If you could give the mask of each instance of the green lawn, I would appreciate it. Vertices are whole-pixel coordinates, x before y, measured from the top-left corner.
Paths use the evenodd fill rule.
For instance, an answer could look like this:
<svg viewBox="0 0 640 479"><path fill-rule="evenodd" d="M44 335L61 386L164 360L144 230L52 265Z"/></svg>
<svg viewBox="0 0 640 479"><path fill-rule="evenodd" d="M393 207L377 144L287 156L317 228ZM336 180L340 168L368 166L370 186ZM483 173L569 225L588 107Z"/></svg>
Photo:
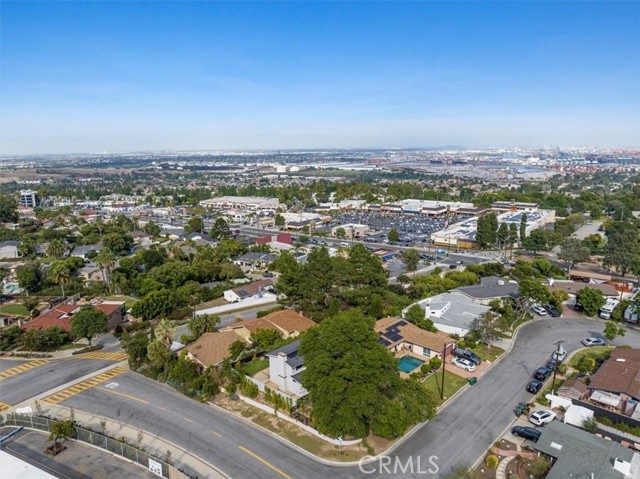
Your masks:
<svg viewBox="0 0 640 479"><path fill-rule="evenodd" d="M432 391L437 401L438 406L450 397L467 383L467 379L458 376L448 371L445 374L445 379L444 400L440 400L440 386L442 378L442 371L440 370L427 378L424 382L424 384L429 391Z"/></svg>
<svg viewBox="0 0 640 479"><path fill-rule="evenodd" d="M605 346L598 346L594 347L586 348L575 353L571 359L568 364L569 367L577 368L584 357L590 357L594 359L599 358L603 358L607 357L614 348Z"/></svg>
<svg viewBox="0 0 640 479"><path fill-rule="evenodd" d="M0 307L0 312L12 315L29 316L29 311L24 305L20 304L7 304L9 305L4 305Z"/></svg>
<svg viewBox="0 0 640 479"><path fill-rule="evenodd" d="M131 308L138 300L129 296L123 295L112 295L114 296L109 296L105 298L105 300L110 301L125 301L125 307L127 310Z"/></svg>
<svg viewBox="0 0 640 479"><path fill-rule="evenodd" d="M480 345L471 351L476 354L484 361L494 362L498 357L504 353L503 349L496 346Z"/></svg>
<svg viewBox="0 0 640 479"><path fill-rule="evenodd" d="M243 365L241 368L241 371L248 376L252 377L259 372L265 369L270 365L268 359L261 359Z"/></svg>

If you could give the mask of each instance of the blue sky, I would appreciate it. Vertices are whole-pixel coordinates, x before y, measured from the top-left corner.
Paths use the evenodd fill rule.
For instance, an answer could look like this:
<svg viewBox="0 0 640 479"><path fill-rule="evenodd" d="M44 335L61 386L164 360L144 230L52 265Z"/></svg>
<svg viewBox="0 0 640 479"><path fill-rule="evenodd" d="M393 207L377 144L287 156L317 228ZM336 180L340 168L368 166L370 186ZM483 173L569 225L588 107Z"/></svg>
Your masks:
<svg viewBox="0 0 640 479"><path fill-rule="evenodd" d="M1 2L1 154L179 149L223 149L364 147L594 145L605 146L640 146L640 2L589 2L331 2L179 2Z"/></svg>

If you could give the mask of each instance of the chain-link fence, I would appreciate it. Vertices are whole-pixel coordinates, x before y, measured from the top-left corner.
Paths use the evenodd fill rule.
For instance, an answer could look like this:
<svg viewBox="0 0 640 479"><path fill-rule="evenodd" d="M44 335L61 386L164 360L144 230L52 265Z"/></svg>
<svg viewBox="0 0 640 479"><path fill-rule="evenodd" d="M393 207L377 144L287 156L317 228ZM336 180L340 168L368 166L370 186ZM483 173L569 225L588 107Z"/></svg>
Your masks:
<svg viewBox="0 0 640 479"><path fill-rule="evenodd" d="M165 462L131 445L107 436L76 425L76 434L74 439L84 442L105 450L141 465L143 467L163 478L172 479L177 478L176 469ZM22 426L28 428L49 432L51 424L58 422L47 418L37 416L25 415L11 413L4 416L0 422L0 426Z"/></svg>

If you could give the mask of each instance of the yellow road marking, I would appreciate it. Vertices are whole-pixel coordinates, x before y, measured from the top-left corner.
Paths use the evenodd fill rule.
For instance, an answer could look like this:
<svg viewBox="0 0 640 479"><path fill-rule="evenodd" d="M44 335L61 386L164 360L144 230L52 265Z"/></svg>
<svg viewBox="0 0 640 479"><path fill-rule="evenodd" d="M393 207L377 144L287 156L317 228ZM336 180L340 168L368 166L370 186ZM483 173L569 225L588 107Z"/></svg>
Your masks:
<svg viewBox="0 0 640 479"><path fill-rule="evenodd" d="M133 396L106 388L102 387L96 387L96 389L107 392L124 397L130 399L140 402L144 404L149 404L149 401L144 400Z"/></svg>
<svg viewBox="0 0 640 479"><path fill-rule="evenodd" d="M286 474L278 468L256 454L242 446L238 447L244 452L248 454L274 471L287 479L292 479L291 476L290 476Z"/></svg>
<svg viewBox="0 0 640 479"><path fill-rule="evenodd" d="M69 398L74 395L92 387L94 387L98 384L125 372L124 368L118 367L89 379L76 384L45 398L44 401L53 404L57 404Z"/></svg>
<svg viewBox="0 0 640 479"><path fill-rule="evenodd" d="M0 380L2 380L29 370L47 363L47 361L39 360L35 360L17 366L0 372Z"/></svg>
<svg viewBox="0 0 640 479"><path fill-rule="evenodd" d="M221 437L223 436L219 433L215 431L212 431L212 434L218 436L216 437Z"/></svg>
<svg viewBox="0 0 640 479"><path fill-rule="evenodd" d="M92 359L101 360L122 361L128 358L127 354L123 352L105 352L95 351L97 352L92 352L80 354L73 356L74 358L79 359Z"/></svg>
<svg viewBox="0 0 640 479"><path fill-rule="evenodd" d="M156 406L160 409L166 411L166 408L160 406Z"/></svg>
<svg viewBox="0 0 640 479"><path fill-rule="evenodd" d="M183 417L183 419L189 422L193 422L192 420L186 417Z"/></svg>
<svg viewBox="0 0 640 479"><path fill-rule="evenodd" d="M11 408L12 406L8 404L1 402L0 403L0 412L2 412Z"/></svg>

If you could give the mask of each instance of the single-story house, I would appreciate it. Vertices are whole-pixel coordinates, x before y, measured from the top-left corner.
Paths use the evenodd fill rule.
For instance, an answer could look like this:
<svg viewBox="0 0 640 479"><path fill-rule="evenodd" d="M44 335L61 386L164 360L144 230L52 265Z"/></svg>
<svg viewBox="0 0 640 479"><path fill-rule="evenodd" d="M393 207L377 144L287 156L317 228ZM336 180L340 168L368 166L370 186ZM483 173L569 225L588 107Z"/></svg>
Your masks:
<svg viewBox="0 0 640 479"><path fill-rule="evenodd" d="M249 271L255 269L264 269L272 262L278 257L272 253L256 252L250 252L241 256L234 261L235 264L239 266L244 272Z"/></svg>
<svg viewBox="0 0 640 479"><path fill-rule="evenodd" d="M311 328L317 326L315 322L296 311L291 309L284 309L286 310L277 311L257 319L244 321L233 323L220 330L223 331L234 331L246 341L250 341L250 336L259 329L277 330L283 338L287 338L296 337L303 332Z"/></svg>
<svg viewBox="0 0 640 479"><path fill-rule="evenodd" d="M640 400L640 349L615 348L612 352L610 358L605 361L591 378L588 388L590 392L589 400L606 407L613 408L629 416L633 414Z"/></svg>
<svg viewBox="0 0 640 479"><path fill-rule="evenodd" d="M300 340L297 340L282 347L270 352L266 355L269 360L269 380L278 386L278 389L283 392L294 396L301 397L305 396L309 392L302 386L301 379L301 374L305 369L303 357L299 355Z"/></svg>
<svg viewBox="0 0 640 479"><path fill-rule="evenodd" d="M447 355L455 346L455 341L447 334L440 332L435 333L424 330L403 319L399 318L388 317L379 320L375 323L374 330L379 334L379 342L390 351L395 352L407 350L424 357L428 360L435 357L442 358L442 353L445 347L447 348Z"/></svg>
<svg viewBox="0 0 640 479"><path fill-rule="evenodd" d="M615 298L619 297L619 293L612 285L608 284L587 283L563 280L552 280L548 286L549 292L558 291L563 291L571 296L575 296L578 292L587 287L599 290L605 297L610 297Z"/></svg>
<svg viewBox="0 0 640 479"><path fill-rule="evenodd" d="M18 247L19 245L19 241L15 241L6 241L0 242L0 259L17 258L19 257Z"/></svg>
<svg viewBox="0 0 640 479"><path fill-rule="evenodd" d="M602 438L576 427L562 423L557 420L547 424L540 430L542 434L537 442L530 446L551 460L552 466L545 479L635 479L640 477L640 455L616 442Z"/></svg>
<svg viewBox="0 0 640 479"><path fill-rule="evenodd" d="M258 298L262 298L268 290L272 289L273 281L270 279L264 279L251 283L242 285L232 289L224 291L223 295L225 300L230 303Z"/></svg>
<svg viewBox="0 0 640 479"><path fill-rule="evenodd" d="M582 382L577 379L567 379L558 390L557 393L558 396L570 399L575 399L582 400L588 395L589 391L585 383Z"/></svg>
<svg viewBox="0 0 640 479"><path fill-rule="evenodd" d="M102 281L104 280L102 272L96 264L92 263L89 263L77 270L78 275L85 281Z"/></svg>
<svg viewBox="0 0 640 479"><path fill-rule="evenodd" d="M470 297L463 293L458 291L451 291L445 293L424 299L406 308L402 311L402 316L405 317L409 309L416 304L422 308L425 312L425 319L430 319L434 324L437 329L447 334L456 334L463 337L469 332L472 326L473 322L483 314L491 309L489 306L476 303Z"/></svg>
<svg viewBox="0 0 640 479"><path fill-rule="evenodd" d="M507 281L501 278L494 276L481 278L479 285L462 286L452 290L463 293L477 303L487 305L494 300L509 297L515 299L518 297L518 292L519 286L517 282L511 281Z"/></svg>
<svg viewBox="0 0 640 479"><path fill-rule="evenodd" d="M78 257L84 259L88 259L90 253L98 253L102 247L102 243L99 243L91 245L77 245L69 255L73 257Z"/></svg>
<svg viewBox="0 0 640 479"><path fill-rule="evenodd" d="M23 324L21 328L25 330L32 329L46 330L50 327L56 326L67 332L71 332L71 321L73 316L84 306L92 303L80 304L70 304L64 303L59 304L44 312L37 317ZM104 312L108 317L108 326L109 330L113 330L123 319L124 302L107 302L103 303L93 304L95 308Z"/></svg>
<svg viewBox="0 0 640 479"><path fill-rule="evenodd" d="M194 232L190 232L192 233L185 234L181 236L181 240L192 240L195 244L204 246L211 245L215 245L216 241L207 233Z"/></svg>
<svg viewBox="0 0 640 479"><path fill-rule="evenodd" d="M187 354L189 359L197 364L202 368L205 369L211 366L216 366L221 363L230 356L229 348L237 341L243 341L243 338L234 331L220 331L222 332L205 333L193 343L187 346Z"/></svg>
<svg viewBox="0 0 640 479"><path fill-rule="evenodd" d="M276 242L291 245L293 242L291 233L280 233L275 235L267 236L256 239L255 244L268 244Z"/></svg>

